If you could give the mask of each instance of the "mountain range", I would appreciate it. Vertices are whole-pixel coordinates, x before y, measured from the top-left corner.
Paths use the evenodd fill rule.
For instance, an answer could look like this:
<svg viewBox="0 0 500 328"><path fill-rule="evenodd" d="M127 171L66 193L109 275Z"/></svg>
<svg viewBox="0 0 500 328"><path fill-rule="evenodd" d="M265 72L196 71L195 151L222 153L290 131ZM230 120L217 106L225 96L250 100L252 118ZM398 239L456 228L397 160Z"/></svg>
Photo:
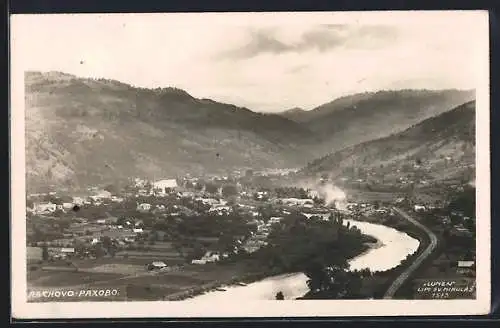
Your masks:
<svg viewBox="0 0 500 328"><path fill-rule="evenodd" d="M340 175L344 175L347 170L351 172L360 167L364 169L376 168L380 171L395 172L409 166L409 172L414 166L427 168L426 178L430 180L445 180L449 178L461 178L474 172L475 164L475 101L470 101L451 110L425 120L401 132L390 135L386 137L365 142L341 150L317 159L302 169L301 173L305 175L327 175L335 177Z"/></svg>
<svg viewBox="0 0 500 328"><path fill-rule="evenodd" d="M309 111L297 108L276 114L257 113L249 109L208 99L197 99L184 90L173 88L144 89L112 80L81 78L61 72L25 72L26 171L28 192L64 187L78 189L91 185L121 181L130 177L162 178L167 176L172 177L188 173L194 174L223 172L236 168L289 167L302 167L312 160L354 145L400 132L430 117L444 113L461 104L474 99L474 91L445 90L439 91L417 90L387 91L359 94L338 99Z"/></svg>
<svg viewBox="0 0 500 328"><path fill-rule="evenodd" d="M350 96L342 97L308 111L285 111L285 116L305 126L316 134L321 141L316 148L316 153L328 153L363 142L383 137L393 133L400 132L408 127L421 121L449 110L466 102L475 99L475 92L470 90L466 91L456 90L399 90L397 91L385 91L361 93Z"/></svg>

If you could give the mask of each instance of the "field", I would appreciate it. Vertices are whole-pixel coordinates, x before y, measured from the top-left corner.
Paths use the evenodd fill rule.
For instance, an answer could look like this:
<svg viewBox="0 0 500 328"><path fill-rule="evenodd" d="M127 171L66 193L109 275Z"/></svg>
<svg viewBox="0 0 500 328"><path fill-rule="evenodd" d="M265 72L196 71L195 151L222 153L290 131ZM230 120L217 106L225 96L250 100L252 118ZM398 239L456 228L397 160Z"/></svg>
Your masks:
<svg viewBox="0 0 500 328"><path fill-rule="evenodd" d="M394 202L397 198L401 197L401 192L380 192L361 190L350 189L346 191L347 197L350 201L367 202L380 201L389 202Z"/></svg>
<svg viewBox="0 0 500 328"><path fill-rule="evenodd" d="M182 295L196 289L202 290L209 289L219 285L242 279L249 274L258 274L259 268L250 265L244 261L238 263L193 265L189 264L182 267L172 267L159 271L149 271L136 259L101 258L94 260L82 260L73 262L78 266L78 271L71 271L69 266L64 267L62 263L51 263L50 270L39 269L34 271L28 270L28 284L29 288L46 287L67 287L106 288L123 288L127 291L126 300L160 300L170 298L176 295Z"/></svg>
<svg viewBox="0 0 500 328"><path fill-rule="evenodd" d="M67 287L75 280L82 279L87 275L88 286L93 287L106 288L116 286L124 286L127 291L127 300L161 300L176 294L181 294L194 289L204 288L208 288L239 279L251 273L255 273L258 268L253 269L244 263L234 263L222 265L218 264L194 265L186 265L181 268L173 267L164 271L150 272L146 271L143 267L131 264L129 259L125 260L128 264L103 264L102 260L101 264L92 268L84 269L86 271L68 275L65 279ZM107 269L115 272L114 276L105 273Z"/></svg>
<svg viewBox="0 0 500 328"><path fill-rule="evenodd" d="M28 247L26 248L27 254L27 258L29 262L34 261L41 261L42 259L42 254L43 252L41 247Z"/></svg>
<svg viewBox="0 0 500 328"><path fill-rule="evenodd" d="M35 271L28 271L28 286L35 287L65 287L81 285L94 283L100 281L110 280L122 277L122 275L114 273L94 273L74 271L76 272L64 271L60 272L56 271L51 271L37 270Z"/></svg>

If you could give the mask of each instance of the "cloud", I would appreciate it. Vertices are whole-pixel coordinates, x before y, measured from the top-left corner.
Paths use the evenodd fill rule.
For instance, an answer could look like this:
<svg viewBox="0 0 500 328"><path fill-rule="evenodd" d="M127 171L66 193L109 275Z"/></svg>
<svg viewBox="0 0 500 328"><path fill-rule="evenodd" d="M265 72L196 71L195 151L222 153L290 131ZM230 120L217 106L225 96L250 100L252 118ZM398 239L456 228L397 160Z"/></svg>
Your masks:
<svg viewBox="0 0 500 328"><path fill-rule="evenodd" d="M366 26L326 24L328 25L320 25L302 32L299 40L287 41L282 40L279 35L280 29L276 28L272 29L259 29L250 31L248 36L249 40L246 44L222 53L218 57L221 59L245 59L252 58L261 54L278 54L294 52L299 53L312 50L323 52L340 47L349 48L370 48L383 46L398 36L397 31L394 27L379 25Z"/></svg>
<svg viewBox="0 0 500 328"><path fill-rule="evenodd" d="M224 22L221 16L196 15L189 19L175 14L166 19L164 15L104 15L100 18L95 15L22 15L13 23L12 51L19 70L61 71L84 77L104 77L147 88L172 86L180 88L199 98L208 98L247 107L255 111L272 112L295 107L310 109L341 96L359 92L406 88L475 88L478 78L478 57L486 51L480 37L484 31L484 26L455 14L447 21L440 13L434 21L427 18L399 18L395 22L396 13L387 13L384 19L357 18L357 14L346 23L336 18L303 20L299 18L280 20L277 14L263 20L259 15L247 15L248 20L235 18L230 22ZM411 17L423 17L413 13Z"/></svg>
<svg viewBox="0 0 500 328"><path fill-rule="evenodd" d="M261 53L272 53L277 54L293 50L293 46L280 41L274 36L272 30L255 30L250 32L250 40L248 43L241 47L225 52L221 54L220 58L235 58L233 59L250 58L256 56Z"/></svg>
<svg viewBox="0 0 500 328"><path fill-rule="evenodd" d="M310 66L305 64L302 64L291 67L287 72L289 74L293 74L302 72L308 69Z"/></svg>

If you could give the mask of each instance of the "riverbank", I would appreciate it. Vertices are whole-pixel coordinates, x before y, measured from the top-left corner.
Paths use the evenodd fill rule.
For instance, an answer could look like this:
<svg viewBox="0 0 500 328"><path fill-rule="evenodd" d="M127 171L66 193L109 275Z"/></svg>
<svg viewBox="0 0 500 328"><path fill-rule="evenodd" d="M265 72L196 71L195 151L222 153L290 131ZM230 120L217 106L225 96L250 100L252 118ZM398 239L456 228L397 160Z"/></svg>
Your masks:
<svg viewBox="0 0 500 328"><path fill-rule="evenodd" d="M367 248L349 261L351 271L368 268L373 272L372 276L364 278L364 287L367 296L375 298L381 298L389 286L428 245L428 241L425 234L408 223L404 224L399 223L388 226L373 223L373 219L364 221L346 220L359 228L362 232L375 238L377 242L365 244ZM293 299L300 298L308 293L307 283L308 277L301 273L290 273L270 276L263 273L259 275L253 275L236 279L231 282L218 282L187 291L170 299L177 300L214 300L221 298L237 296L242 298L263 299L272 300L279 289L288 289L284 299ZM294 286L295 290L285 287L288 285ZM239 286L242 281L247 286ZM310 295L309 299L315 299L314 295Z"/></svg>
<svg viewBox="0 0 500 328"><path fill-rule="evenodd" d="M244 275L227 280L222 281L220 280L215 281L199 286L195 287L173 294L165 296L163 300L172 301L180 301L194 298L198 296L203 295L210 292L221 291L222 289L240 287L245 287L252 283L275 277L281 277L290 276L297 273L283 273L277 274L276 272L272 273L266 272L262 272L260 273L255 273Z"/></svg>
<svg viewBox="0 0 500 328"><path fill-rule="evenodd" d="M246 299L270 300L275 299L275 294L279 291L284 291L285 299L295 299L306 295L309 291L307 284L308 277L302 273L277 273L266 276L262 274L258 275L253 275L227 282L212 283L169 296L167 300L213 300L228 297L240 297ZM356 225L362 233L374 237L375 242L366 244L363 250L348 261L352 270L372 269L385 270L397 266L405 259L407 254L398 253L399 250L407 251L412 248L417 249L418 241L395 229L361 221L349 220L351 225ZM239 286L242 281L247 286ZM397 256L388 256L392 254Z"/></svg>
<svg viewBox="0 0 500 328"><path fill-rule="evenodd" d="M382 299L389 288L397 277L403 273L415 260L429 246L430 242L429 238L425 232L406 220L401 219L396 221L385 220L383 224L405 233L415 239L418 240L419 244L417 249L409 254L400 264L389 270L377 272L371 277L373 285L377 286L373 292L374 299ZM400 299L402 295L401 291L404 291L404 297L406 300L409 296L408 282L407 281L397 293L393 296ZM375 220L367 217L359 218L365 222L374 222Z"/></svg>
<svg viewBox="0 0 500 328"><path fill-rule="evenodd" d="M201 299L205 294L223 293L227 295L228 290L234 291L236 289L247 288L254 289L256 284L261 285L258 287L266 287L266 296L262 296L264 299L275 300L275 294L279 291L289 291L285 295L286 299L294 299L305 295L309 290L307 283L308 278L304 273L298 272L263 272L259 273L254 273L237 277L226 281L216 281L197 287L174 294L166 296L164 300L175 301L194 299ZM385 246L378 238L375 243L368 243L364 245L361 252L350 259L349 261L356 260L359 256L364 256L373 250ZM260 294L257 290L254 294Z"/></svg>
<svg viewBox="0 0 500 328"><path fill-rule="evenodd" d="M358 270L368 269L373 273L390 270L396 267L410 254L418 250L420 241L404 231L389 226L368 222L348 219L347 222L350 222L351 226L356 226L365 234L375 237L377 241L366 253L360 255L349 261L351 271Z"/></svg>

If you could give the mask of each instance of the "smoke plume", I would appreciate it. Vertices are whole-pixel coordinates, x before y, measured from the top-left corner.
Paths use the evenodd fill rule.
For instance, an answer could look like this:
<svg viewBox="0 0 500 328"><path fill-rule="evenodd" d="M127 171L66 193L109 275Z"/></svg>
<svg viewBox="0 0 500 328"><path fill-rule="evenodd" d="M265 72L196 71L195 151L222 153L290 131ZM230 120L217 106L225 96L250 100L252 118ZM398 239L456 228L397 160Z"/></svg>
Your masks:
<svg viewBox="0 0 500 328"><path fill-rule="evenodd" d="M338 187L331 183L318 180L319 181L307 181L303 183L303 188L310 190L311 197L317 197L321 198L325 200L325 205L329 206L334 205L339 209L345 205L346 199L346 195L344 191Z"/></svg>

